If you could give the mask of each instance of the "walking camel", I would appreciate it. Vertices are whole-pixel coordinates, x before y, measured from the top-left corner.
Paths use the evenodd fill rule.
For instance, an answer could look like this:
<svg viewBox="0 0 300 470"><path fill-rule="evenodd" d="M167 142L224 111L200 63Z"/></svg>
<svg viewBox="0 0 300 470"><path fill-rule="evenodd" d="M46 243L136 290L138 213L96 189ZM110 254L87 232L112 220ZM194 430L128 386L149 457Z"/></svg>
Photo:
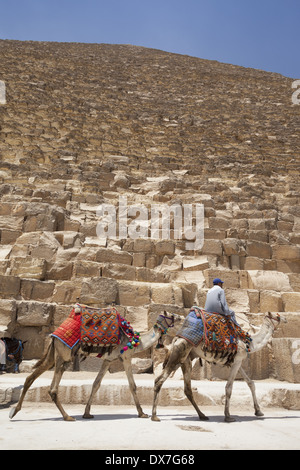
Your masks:
<svg viewBox="0 0 300 470"><path fill-rule="evenodd" d="M173 371L180 365L182 369L184 380L184 391L186 396L195 408L200 420L208 420L208 418L201 412L194 399L191 386L191 381L192 359L197 357L224 366L228 357L215 357L215 353L203 352L204 342L202 341L196 348L185 339L176 336L173 340L166 359L164 368L161 374L155 379L153 406L151 419L154 421L160 421L156 414L159 395L162 385ZM228 379L225 388L226 395L224 412L225 416L225 422L232 422L236 420L231 416L229 409L230 401L234 379L239 371L251 390L254 406L256 416L263 416L256 397L255 384L248 376L241 365L243 360L247 357L247 352L245 343L239 341L237 352L233 361ZM263 348L271 339L276 328L281 321L286 322L285 318L278 315L274 316L269 312L264 318L262 325L257 333L253 334L249 353L253 353Z"/></svg>
<svg viewBox="0 0 300 470"><path fill-rule="evenodd" d="M166 333L168 329L183 322L183 317L176 314L169 316L164 312L166 314L158 316L154 325L148 332L140 335L139 344L136 348L127 350L121 352L128 342L128 338L122 331L120 344L116 346L110 353L105 352L99 361L100 365L100 369L92 386L92 390L82 418L90 419L94 417L90 413L92 401L101 384L101 382L111 363L117 359L121 359L128 379L129 387L135 403L139 417L146 418L149 416L143 412L136 393L136 385L133 377L131 360L132 356L153 346L161 340L162 336ZM54 375L50 386L49 395L61 413L65 421L75 421L75 419L69 416L62 406L58 398L58 390L60 381L68 363L74 360L75 355L81 353L86 356L90 354L85 351L82 351L80 345L71 349L57 338L52 337L51 341L44 356L38 361L33 372L26 379L22 393L16 406L11 409L9 417L12 419L21 409L23 401L28 390L34 381L44 372L54 367Z"/></svg>

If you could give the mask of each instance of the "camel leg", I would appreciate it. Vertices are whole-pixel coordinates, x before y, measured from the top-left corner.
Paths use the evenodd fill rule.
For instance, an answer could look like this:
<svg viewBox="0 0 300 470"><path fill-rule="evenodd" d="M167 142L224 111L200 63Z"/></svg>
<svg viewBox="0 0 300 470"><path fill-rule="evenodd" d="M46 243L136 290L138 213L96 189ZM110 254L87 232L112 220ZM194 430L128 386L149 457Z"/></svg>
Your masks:
<svg viewBox="0 0 300 470"><path fill-rule="evenodd" d="M225 403L225 412L224 410L225 416L225 422L232 422L237 421L232 417L230 415L229 408L232 391L233 383L237 374L237 373L241 366L241 361L236 361L238 362L233 363L228 380L225 387L226 394Z"/></svg>
<svg viewBox="0 0 300 470"><path fill-rule="evenodd" d="M154 390L154 396L153 403L151 420L159 422L161 418L158 418L156 413L159 395L162 386L169 376L173 371L175 367L171 367L167 365L161 374L155 379Z"/></svg>
<svg viewBox="0 0 300 470"><path fill-rule="evenodd" d="M186 396L194 407L198 415L200 420L208 420L209 418L207 417L202 413L194 399L192 391L191 383L191 379L192 365L190 358L187 358L187 359L181 366L183 372L184 382L184 392Z"/></svg>
<svg viewBox="0 0 300 470"><path fill-rule="evenodd" d="M12 408L9 415L10 419L11 419L20 411L26 394L28 390L35 380L46 371L50 369L54 366L54 349L53 344L51 344L45 356L41 361L41 364L26 378L22 392L22 393L16 406Z"/></svg>
<svg viewBox="0 0 300 470"><path fill-rule="evenodd" d="M124 367L127 377L129 385L130 390L134 400L138 414L138 417L144 418L148 418L148 415L144 413L142 409L138 398L136 392L136 384L133 377L131 359L125 358L123 358L123 363Z"/></svg>
<svg viewBox="0 0 300 470"><path fill-rule="evenodd" d="M251 380L242 367L241 366L240 371L243 377L250 389L252 394L255 412L255 415L258 416L264 416L264 415L260 409L260 407L257 400L255 388L255 383Z"/></svg>
<svg viewBox="0 0 300 470"><path fill-rule="evenodd" d="M151 420L154 421L160 421L156 414L159 395L161 388L163 384L174 370L176 370L177 366L183 362L184 362L191 349L191 347L183 340L179 339L178 341L173 342L169 354L165 367L160 375L155 379L154 390L154 395Z"/></svg>
<svg viewBox="0 0 300 470"><path fill-rule="evenodd" d="M66 362L63 358L57 356L55 366L55 370L52 382L50 386L49 394L51 398L61 413L65 421L75 421L75 419L71 417L66 413L61 404L58 398L58 389L60 381L65 370L65 366L69 361Z"/></svg>
<svg viewBox="0 0 300 470"><path fill-rule="evenodd" d="M92 419L95 417L94 416L90 414L90 410L93 399L101 384L101 382L110 365L110 361L102 360L101 361L101 367L94 381L92 386L92 390L86 406L85 409L83 416L84 419Z"/></svg>

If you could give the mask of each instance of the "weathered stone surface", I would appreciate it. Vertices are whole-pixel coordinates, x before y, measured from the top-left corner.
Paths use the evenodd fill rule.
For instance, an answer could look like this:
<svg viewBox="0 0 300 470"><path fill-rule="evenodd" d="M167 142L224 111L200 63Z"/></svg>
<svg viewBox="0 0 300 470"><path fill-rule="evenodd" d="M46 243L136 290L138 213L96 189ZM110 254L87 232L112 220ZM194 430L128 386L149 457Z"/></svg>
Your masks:
<svg viewBox="0 0 300 470"><path fill-rule="evenodd" d="M17 303L17 321L19 325L28 327L37 326L41 326L50 325L53 317L54 309L54 305L40 302L30 301L26 302L22 301Z"/></svg>
<svg viewBox="0 0 300 470"><path fill-rule="evenodd" d="M3 296L7 295L8 296L18 296L20 289L21 282L19 277L8 275L0 275L0 295Z"/></svg>
<svg viewBox="0 0 300 470"><path fill-rule="evenodd" d="M292 291L290 284L288 275L284 273L274 271L248 270L249 282L249 288L252 289L270 290L282 292L283 291Z"/></svg>
<svg viewBox="0 0 300 470"><path fill-rule="evenodd" d="M27 358L41 356L48 334L63 321L76 301L97 306L116 301L119 309L142 329L147 329L165 308L186 314L193 303L204 306L206 294L214 277L222 277L228 303L239 315L240 322L256 313L259 325L266 310L283 311L289 321L277 330L275 339L299 337L300 245L299 141L295 106L290 103L290 79L274 74L139 47L93 44L70 44L1 41L1 79L8 83L9 93L6 105L1 107L0 150L0 300L4 302L0 320L23 339L30 339L24 352ZM120 239L97 237L98 207L106 203L115 208L116 219L125 212L119 207L119 195L127 198L128 207L142 204L149 212L152 204L176 205L178 211L185 204L204 204L204 244L201 250L187 251L185 234L176 239L176 224L172 212L169 220L166 214L160 219L170 225L170 239L151 239L150 221L143 221L148 237L132 239L123 233ZM275 371L271 352L266 347L249 363L252 378L268 378ZM287 373L293 342L286 346L286 356L277 355L279 375L295 381L295 371ZM212 367L205 365L198 373L203 378L216 374ZM133 223L140 216L130 215L128 222ZM124 79L126 69L130 70L130 80ZM222 78L216 87L216 76ZM87 56L89 64L87 81Z"/></svg>
<svg viewBox="0 0 300 470"><path fill-rule="evenodd" d="M126 306L144 306L150 304L151 292L151 287L141 283L134 282L128 283L123 281L119 283L118 296L118 304Z"/></svg>
<svg viewBox="0 0 300 470"><path fill-rule="evenodd" d="M10 325L13 325L16 319L16 300L0 299L0 325L1 335L4 336L8 336L10 335L6 333L10 331L9 330Z"/></svg>
<svg viewBox="0 0 300 470"><path fill-rule="evenodd" d="M80 301L85 304L89 305L89 304L93 305L96 304L103 305L118 301L117 300L118 294L118 282L112 279L100 278L91 278L83 281L82 284L80 296Z"/></svg>
<svg viewBox="0 0 300 470"><path fill-rule="evenodd" d="M22 297L26 300L32 300L43 301L51 299L55 288L55 283L50 281L42 281L30 279L23 279L21 282L21 293Z"/></svg>

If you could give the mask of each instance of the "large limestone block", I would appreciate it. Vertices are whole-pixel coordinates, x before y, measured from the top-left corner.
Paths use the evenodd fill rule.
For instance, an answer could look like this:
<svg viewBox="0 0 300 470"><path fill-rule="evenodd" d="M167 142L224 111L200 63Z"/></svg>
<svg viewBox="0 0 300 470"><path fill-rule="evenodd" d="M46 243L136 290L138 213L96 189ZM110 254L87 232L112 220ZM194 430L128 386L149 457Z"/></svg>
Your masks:
<svg viewBox="0 0 300 470"><path fill-rule="evenodd" d="M272 342L273 362L273 367L275 376L277 380L281 380L286 381L293 383L300 383L300 338L273 338Z"/></svg>
<svg viewBox="0 0 300 470"><path fill-rule="evenodd" d="M141 332L149 330L148 329L148 308L146 308L142 306L128 306L126 310L126 320L128 320L134 327L135 331Z"/></svg>
<svg viewBox="0 0 300 470"><path fill-rule="evenodd" d="M101 273L102 263L98 263L93 261L89 261L81 259L82 260L77 260L74 262L73 269L73 274L75 278L80 277L100 277Z"/></svg>
<svg viewBox="0 0 300 470"><path fill-rule="evenodd" d="M292 289L290 285L289 278L287 274L280 272L274 271L252 270L248 270L248 276L249 288L252 289L267 290L271 290L281 292L291 291Z"/></svg>
<svg viewBox="0 0 300 470"><path fill-rule="evenodd" d="M221 240L207 239L203 241L205 242L204 243L202 249L202 254L213 255L218 256L222 256L223 252L223 248Z"/></svg>
<svg viewBox="0 0 300 470"><path fill-rule="evenodd" d="M300 259L300 248L299 246L287 245L274 245L276 246L272 246L273 256L273 258L280 260L288 260L295 261Z"/></svg>
<svg viewBox="0 0 300 470"><path fill-rule="evenodd" d="M182 266L184 271L201 271L209 268L209 264L208 257L205 255L197 257L184 257L182 262Z"/></svg>
<svg viewBox="0 0 300 470"><path fill-rule="evenodd" d="M73 281L59 281L57 282L56 283L55 288L52 299L52 302L63 303L61 304L75 303L80 296L81 290L81 284L77 283Z"/></svg>
<svg viewBox="0 0 300 470"><path fill-rule="evenodd" d="M284 292L286 293L282 293L282 299L283 303L284 311L291 312L300 312L300 292Z"/></svg>
<svg viewBox="0 0 300 470"><path fill-rule="evenodd" d="M91 278L89 279L85 279L82 283L81 291L80 296L80 302L85 304L90 305L98 304L99 306L116 302L118 295L118 283L116 280L107 278Z"/></svg>
<svg viewBox="0 0 300 470"><path fill-rule="evenodd" d="M265 270L264 269L264 262L265 260L260 258L247 256L249 257L245 257L244 270L249 271Z"/></svg>
<svg viewBox="0 0 300 470"><path fill-rule="evenodd" d="M168 272L160 271L155 271L146 267L137 267L139 268L135 268L135 279L136 281L145 282L149 282L153 283L158 282L167 282L169 277L169 273ZM124 279L126 279L125 276Z"/></svg>
<svg viewBox="0 0 300 470"><path fill-rule="evenodd" d="M250 309L249 298L247 290L243 289L236 289L226 288L225 290L227 305L236 313L249 313Z"/></svg>
<svg viewBox="0 0 300 470"><path fill-rule="evenodd" d="M19 325L24 326L41 326L50 325L53 317L54 311L54 305L46 303L33 301L20 301L17 305L17 321Z"/></svg>
<svg viewBox="0 0 300 470"><path fill-rule="evenodd" d="M261 291L260 294L260 311L263 312L282 312L283 310L283 304L281 296L281 294L277 292L273 291Z"/></svg>
<svg viewBox="0 0 300 470"><path fill-rule="evenodd" d="M139 238L133 240L133 251L136 252L151 253L153 249L153 240L149 239L145 239Z"/></svg>
<svg viewBox="0 0 300 470"><path fill-rule="evenodd" d="M173 289L171 284L152 284L151 289L151 298L154 303L161 304L173 304L174 302L174 294Z"/></svg>
<svg viewBox="0 0 300 470"><path fill-rule="evenodd" d="M26 300L30 300L45 301L50 300L53 294L55 286L55 283L50 281L42 281L30 279L21 279L21 293L22 297Z"/></svg>
<svg viewBox="0 0 300 470"><path fill-rule="evenodd" d="M135 267L124 264L119 264L107 263L109 264L105 264L102 268L102 275L103 277L124 280L130 280L135 281L136 277L136 271Z"/></svg>
<svg viewBox="0 0 300 470"><path fill-rule="evenodd" d="M173 240L160 240L162 241L158 241L155 245L155 253L160 256L167 255L174 255L175 251L175 244Z"/></svg>
<svg viewBox="0 0 300 470"><path fill-rule="evenodd" d="M0 229L2 229L14 231L21 231L23 228L23 224L24 218L22 217L15 217L7 215L3 216L0 215Z"/></svg>
<svg viewBox="0 0 300 470"><path fill-rule="evenodd" d="M47 280L67 280L71 279L73 270L73 263L60 260L57 260L59 261L53 263L49 262L47 264L47 269L46 276L45 276Z"/></svg>
<svg viewBox="0 0 300 470"><path fill-rule="evenodd" d="M151 300L151 287L142 283L134 282L120 282L118 288L119 289L118 294L119 304L123 306L141 306L148 305Z"/></svg>
<svg viewBox="0 0 300 470"><path fill-rule="evenodd" d="M246 254L243 243L238 239L232 238L228 238L224 240L223 241L223 247L225 255L230 256L230 255L234 255L245 256Z"/></svg>
<svg viewBox="0 0 300 470"><path fill-rule="evenodd" d="M119 251L111 249L103 248L99 248L101 249L97 249L96 255L96 259L94 259L98 262L107 263L116 263L130 265L132 264L132 255L128 253L123 251Z"/></svg>
<svg viewBox="0 0 300 470"><path fill-rule="evenodd" d="M272 250L269 244L257 241L247 241L247 245L246 249L248 256L266 259L268 259L272 257Z"/></svg>
<svg viewBox="0 0 300 470"><path fill-rule="evenodd" d="M50 231L63 230L64 226L64 209L60 207L51 205L46 203L39 203L33 202L26 207L25 213L25 217L23 227L24 232L45 231Z"/></svg>
<svg viewBox="0 0 300 470"><path fill-rule="evenodd" d="M215 269L208 269L203 271L207 286L209 288L213 286L213 279L216 278L220 278L224 283L224 288L239 288L240 286L240 277L238 272L233 271L229 270Z"/></svg>
<svg viewBox="0 0 300 470"><path fill-rule="evenodd" d="M26 341L25 348L24 346L23 356L25 360L40 359L45 351L45 347L50 339L47 337L50 332L49 327L44 326L40 327L31 326L27 326L22 328L17 329L14 335L15 336L23 341ZM43 331L45 328L45 332Z"/></svg>
<svg viewBox="0 0 300 470"><path fill-rule="evenodd" d="M0 293L1 297L9 296L15 296L19 295L21 282L19 277L8 275L0 275Z"/></svg>
<svg viewBox="0 0 300 470"><path fill-rule="evenodd" d="M11 264L11 268L10 273L17 276L21 278L26 278L37 279L41 280L45 278L46 270L46 260L44 259L33 258L29 256L25 257L17 257L12 259Z"/></svg>

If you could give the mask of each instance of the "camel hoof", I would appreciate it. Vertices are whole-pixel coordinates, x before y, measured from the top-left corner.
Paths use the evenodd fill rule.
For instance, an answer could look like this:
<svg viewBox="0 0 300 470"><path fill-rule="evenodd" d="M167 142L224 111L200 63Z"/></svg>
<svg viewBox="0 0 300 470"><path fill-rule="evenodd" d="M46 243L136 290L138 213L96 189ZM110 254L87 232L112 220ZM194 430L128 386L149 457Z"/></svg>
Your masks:
<svg viewBox="0 0 300 470"><path fill-rule="evenodd" d="M10 410L9 417L11 420L17 413L18 412L16 407L14 407Z"/></svg>
<svg viewBox="0 0 300 470"><path fill-rule="evenodd" d="M236 420L236 419L230 416L228 416L224 418L224 421L228 423L235 422Z"/></svg>
<svg viewBox="0 0 300 470"><path fill-rule="evenodd" d="M151 419L153 421L160 422L161 421L160 418L159 418L156 416L152 416Z"/></svg>
<svg viewBox="0 0 300 470"><path fill-rule="evenodd" d="M77 420L76 419L72 417L68 416L66 416L65 418L64 416L64 421L72 422Z"/></svg>
<svg viewBox="0 0 300 470"><path fill-rule="evenodd" d="M260 417L264 416L264 412L263 414L260 410L256 412L255 411L255 416Z"/></svg>
<svg viewBox="0 0 300 470"><path fill-rule="evenodd" d="M145 413L140 414L138 417L141 418L149 418L149 415Z"/></svg>
<svg viewBox="0 0 300 470"><path fill-rule="evenodd" d="M202 421L208 421L209 419L210 418L204 415L200 415L202 416L199 416L199 419Z"/></svg>
<svg viewBox="0 0 300 470"><path fill-rule="evenodd" d="M94 417L94 416L88 413L86 413L81 417L84 419L93 419Z"/></svg>

